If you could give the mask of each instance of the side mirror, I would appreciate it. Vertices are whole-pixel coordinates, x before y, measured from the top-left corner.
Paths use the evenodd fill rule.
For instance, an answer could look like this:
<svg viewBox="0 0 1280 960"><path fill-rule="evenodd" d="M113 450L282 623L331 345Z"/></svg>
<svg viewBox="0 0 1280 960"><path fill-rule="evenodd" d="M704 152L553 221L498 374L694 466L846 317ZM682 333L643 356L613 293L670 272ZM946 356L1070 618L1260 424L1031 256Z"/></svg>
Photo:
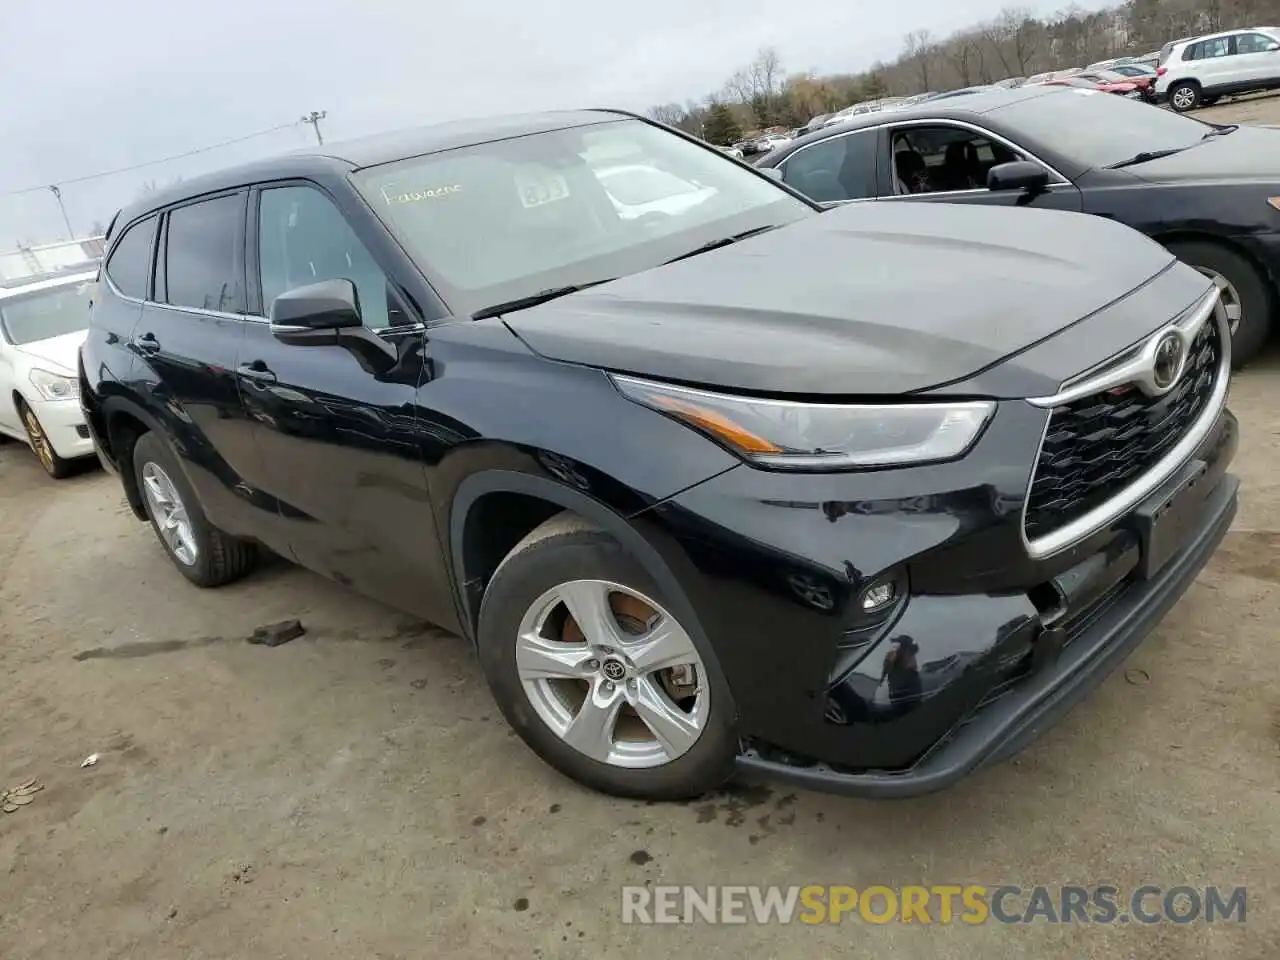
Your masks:
<svg viewBox="0 0 1280 960"><path fill-rule="evenodd" d="M357 289L348 279L335 279L307 285L289 290L274 299L270 307L271 332L277 339L287 343L335 342L341 331L362 326Z"/></svg>
<svg viewBox="0 0 1280 960"><path fill-rule="evenodd" d="M777 167L770 167L766 168L756 168L764 175L778 181L782 181L783 178L781 169Z"/></svg>
<svg viewBox="0 0 1280 960"><path fill-rule="evenodd" d="M1266 45L1266 50L1274 52L1275 51L1280 50L1280 43L1276 42L1271 42Z"/></svg>
<svg viewBox="0 0 1280 960"><path fill-rule="evenodd" d="M1033 193L1046 189L1049 182L1049 176L1046 170L1035 163L1028 161L1013 161L996 165L989 170L987 178L988 189L994 191L1023 191Z"/></svg>

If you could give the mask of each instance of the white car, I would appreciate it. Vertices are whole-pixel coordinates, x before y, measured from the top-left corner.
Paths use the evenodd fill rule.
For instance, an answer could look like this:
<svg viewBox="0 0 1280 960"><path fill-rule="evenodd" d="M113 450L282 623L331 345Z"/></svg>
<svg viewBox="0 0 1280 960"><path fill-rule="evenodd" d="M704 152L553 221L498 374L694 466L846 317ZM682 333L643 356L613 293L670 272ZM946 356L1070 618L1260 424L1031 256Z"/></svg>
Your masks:
<svg viewBox="0 0 1280 960"><path fill-rule="evenodd" d="M0 433L27 442L48 474L57 480L70 474L73 460L96 455L79 403L77 360L79 349L86 336L92 299L96 284L96 273L90 272L40 280L15 287L0 287Z"/></svg>
<svg viewBox="0 0 1280 960"><path fill-rule="evenodd" d="M688 181L656 167L643 164L629 164L599 169L594 172L608 194L620 218L624 220L633 220L652 213L677 215L710 199L718 191Z"/></svg>
<svg viewBox="0 0 1280 960"><path fill-rule="evenodd" d="M1163 49L1155 89L1157 100L1167 100L1174 111L1183 112L1212 103L1222 96L1280 88L1280 28L1261 27L1216 33L1171 42Z"/></svg>

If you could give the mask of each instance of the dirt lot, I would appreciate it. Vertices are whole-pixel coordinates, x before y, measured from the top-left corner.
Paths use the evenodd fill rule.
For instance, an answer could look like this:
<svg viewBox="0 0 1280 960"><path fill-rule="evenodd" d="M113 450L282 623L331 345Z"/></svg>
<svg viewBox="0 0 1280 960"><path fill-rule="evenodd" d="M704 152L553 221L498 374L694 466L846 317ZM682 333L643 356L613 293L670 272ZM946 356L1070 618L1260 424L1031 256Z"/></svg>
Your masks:
<svg viewBox="0 0 1280 960"><path fill-rule="evenodd" d="M281 563L226 591L198 592L172 571L148 528L126 514L116 480L95 471L58 485L48 482L25 447L0 446L0 787L37 777L45 786L32 803L0 818L0 958L340 958L652 956L657 951L711 958L822 956L1257 958L1280 956L1280 665L1275 636L1280 590L1280 356L1275 352L1236 381L1232 404L1243 424L1243 501L1236 527L1199 582L1122 670L1027 753L940 796L881 804L766 788L736 789L701 803L655 807L592 796L553 774L508 733L463 642ZM1071 927L980 926L640 927L620 923L620 885L643 883L1060 884L1248 885L1247 924ZM243 642L256 625L292 617L308 625L307 636L275 650Z"/></svg>

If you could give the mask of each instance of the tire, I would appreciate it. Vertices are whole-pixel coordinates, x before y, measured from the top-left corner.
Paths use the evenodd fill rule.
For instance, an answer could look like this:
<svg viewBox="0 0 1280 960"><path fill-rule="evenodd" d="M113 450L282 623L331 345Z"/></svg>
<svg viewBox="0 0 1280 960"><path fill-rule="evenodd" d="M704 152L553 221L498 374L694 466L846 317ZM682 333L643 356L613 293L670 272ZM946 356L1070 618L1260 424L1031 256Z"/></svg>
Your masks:
<svg viewBox="0 0 1280 960"><path fill-rule="evenodd" d="M1214 279L1223 289L1223 280L1228 285L1223 291L1229 318L1235 321L1231 314L1238 311L1239 319L1232 336L1232 368L1240 369L1257 357L1271 336L1273 300L1269 284L1251 262L1231 249L1216 243L1203 241L1175 241L1166 246L1179 259ZM1238 301L1239 311L1232 310L1232 299Z"/></svg>
<svg viewBox="0 0 1280 960"><path fill-rule="evenodd" d="M731 695L713 660L668 612L660 590L641 565L611 537L572 514L562 514L544 523L513 549L492 577L483 599L477 634L479 659L495 700L510 725L538 756L565 775L600 792L627 798L660 801L692 799L720 787L730 776L737 748ZM585 638L559 601L546 600L564 590L601 590L597 597L618 586L631 593L612 593L609 604L631 603L636 593L658 613L657 625L631 622L646 631L673 622L695 657L699 692L692 700L669 697L662 702L667 710L674 708L700 727L690 745L688 736L661 743L633 703L647 700L646 715L652 716L654 689L667 698L670 671L643 672L638 652L644 634L622 637L621 649L638 657L634 662L624 656L628 678L609 687L610 668L621 670L615 647L588 647L584 641L554 664L557 669L571 660L574 680L530 680L528 645L517 640L532 617L549 610L547 631L553 642ZM575 709L572 702L585 696L588 688L603 696L625 698L617 720L604 725L605 735L587 739L597 748L594 755L570 743L571 729L556 730L547 715L563 712L566 722L586 716L586 699ZM628 727L637 741L619 735ZM617 755L633 747L637 752L630 756ZM597 664L578 675L583 664Z"/></svg>
<svg viewBox="0 0 1280 960"><path fill-rule="evenodd" d="M209 523L194 491L169 448L155 432L146 432L137 440L133 450L132 469L147 515L160 542L176 568L193 584L206 588L222 586L241 578L251 571L257 558L255 545L229 536ZM167 486L166 496L175 499L182 515L158 516L164 509L162 497L155 495L157 481L161 488ZM165 530L182 529L182 544L177 547ZM187 554L189 545L195 549Z"/></svg>
<svg viewBox="0 0 1280 960"><path fill-rule="evenodd" d="M72 474L74 469L71 461L58 456L34 412L26 403L22 402L17 405L31 447L42 467L49 476L56 480L64 479Z"/></svg>
<svg viewBox="0 0 1280 960"><path fill-rule="evenodd" d="M1172 86L1168 91L1168 99L1171 107L1175 112L1183 113L1194 109L1201 104L1202 91L1198 83L1191 81L1183 81Z"/></svg>

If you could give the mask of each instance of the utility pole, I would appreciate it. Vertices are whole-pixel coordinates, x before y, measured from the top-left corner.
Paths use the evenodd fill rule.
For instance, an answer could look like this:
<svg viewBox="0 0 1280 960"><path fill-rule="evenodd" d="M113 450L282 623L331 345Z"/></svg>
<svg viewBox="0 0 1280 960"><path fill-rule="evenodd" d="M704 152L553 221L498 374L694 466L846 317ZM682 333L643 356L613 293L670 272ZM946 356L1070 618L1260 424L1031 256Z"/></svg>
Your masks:
<svg viewBox="0 0 1280 960"><path fill-rule="evenodd" d="M324 111L313 111L301 118L301 122L312 125L319 145L323 145L324 141L320 130L319 121L326 118L328 112Z"/></svg>
<svg viewBox="0 0 1280 960"><path fill-rule="evenodd" d="M60 189L55 185L50 185L48 189L52 192L56 199L62 214L68 233L68 240L75 240L75 234L65 207Z"/></svg>

